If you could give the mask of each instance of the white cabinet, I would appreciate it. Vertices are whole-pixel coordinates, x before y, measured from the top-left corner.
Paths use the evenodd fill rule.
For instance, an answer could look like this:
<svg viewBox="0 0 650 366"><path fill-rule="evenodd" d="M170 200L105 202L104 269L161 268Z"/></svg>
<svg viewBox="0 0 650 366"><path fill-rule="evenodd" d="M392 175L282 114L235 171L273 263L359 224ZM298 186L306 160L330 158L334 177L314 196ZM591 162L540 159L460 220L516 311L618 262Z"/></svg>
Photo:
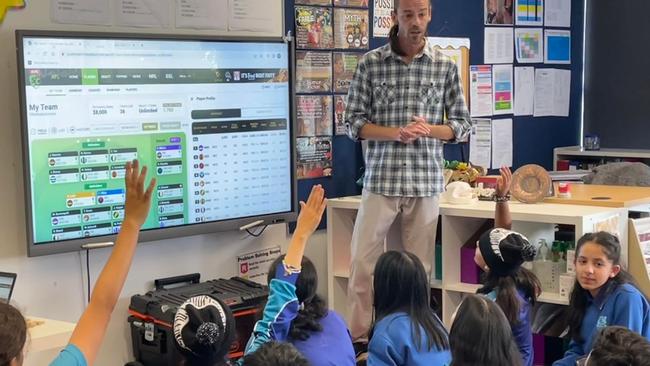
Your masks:
<svg viewBox="0 0 650 366"><path fill-rule="evenodd" d="M486 220L494 217L495 203L481 201L475 204L458 206L441 203L440 210L442 225L442 281L432 281L432 288L442 288L442 310L444 323L450 327L451 316L466 293L475 293L480 285L461 283L460 278L460 249ZM575 241L585 233L593 231L595 224L616 217L620 238L628 239L627 208L615 208L542 203L530 205L511 201L510 206L513 223L513 230L523 233L535 244L539 238L553 239L554 228L557 223L575 226ZM327 200L328 234L328 305L348 319L346 302L348 281L350 268L350 244L355 220L360 201L360 195ZM568 304L567 300L563 299L556 293L542 293L538 301L559 304ZM627 240L622 240L623 258L627 264Z"/></svg>

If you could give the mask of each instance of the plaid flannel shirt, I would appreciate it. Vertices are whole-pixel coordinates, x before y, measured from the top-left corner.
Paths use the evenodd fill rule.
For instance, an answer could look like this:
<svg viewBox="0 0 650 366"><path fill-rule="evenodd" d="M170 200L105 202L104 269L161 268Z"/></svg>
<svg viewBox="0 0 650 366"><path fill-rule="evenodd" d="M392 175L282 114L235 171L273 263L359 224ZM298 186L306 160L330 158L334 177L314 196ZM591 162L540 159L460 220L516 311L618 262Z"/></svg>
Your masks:
<svg viewBox="0 0 650 366"><path fill-rule="evenodd" d="M389 44L366 53L359 62L350 87L345 117L348 136L355 141L360 138L359 133L366 122L388 127L405 127L414 116L421 116L430 124L445 124L451 128L455 137L451 142L464 141L471 129L471 121L462 90L455 63L448 57L435 50L427 41L423 51L415 57L409 65L393 52ZM374 193L388 196L419 197L433 196L444 191L443 182L443 140L427 137L422 137L409 144L393 141L368 141L364 187ZM446 114L447 120L442 122Z"/></svg>

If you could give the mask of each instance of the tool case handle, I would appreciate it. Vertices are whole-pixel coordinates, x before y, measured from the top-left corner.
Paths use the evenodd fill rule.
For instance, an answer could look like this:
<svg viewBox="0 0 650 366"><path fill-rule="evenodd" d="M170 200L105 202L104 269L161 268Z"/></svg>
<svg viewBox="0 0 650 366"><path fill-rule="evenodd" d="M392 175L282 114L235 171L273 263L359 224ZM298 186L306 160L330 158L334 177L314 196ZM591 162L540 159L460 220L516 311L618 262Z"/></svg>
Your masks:
<svg viewBox="0 0 650 366"><path fill-rule="evenodd" d="M189 274L176 276L157 279L154 280L155 290L163 290L170 286L181 284L196 284L200 283L200 273L193 273Z"/></svg>

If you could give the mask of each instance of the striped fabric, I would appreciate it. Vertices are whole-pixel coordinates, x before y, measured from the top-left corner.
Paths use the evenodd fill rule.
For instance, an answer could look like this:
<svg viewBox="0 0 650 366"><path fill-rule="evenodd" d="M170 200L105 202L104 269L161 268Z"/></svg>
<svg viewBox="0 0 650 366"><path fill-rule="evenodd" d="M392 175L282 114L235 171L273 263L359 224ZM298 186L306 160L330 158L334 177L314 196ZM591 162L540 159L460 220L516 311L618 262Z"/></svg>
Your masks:
<svg viewBox="0 0 650 366"><path fill-rule="evenodd" d="M356 141L363 126L370 122L381 126L400 127L410 123L412 116L422 116L429 124L443 124L443 117L447 116L445 123L454 131L455 139L451 142L462 141L470 134L471 122L455 63L448 57L437 51L427 42L422 52L407 66L399 56L393 53L389 44L366 53L359 63L349 90L347 107L345 116L348 136ZM364 188L374 193L388 196L419 197L433 196L444 191L443 184L443 144L441 140L425 137L408 144L395 141L368 141Z"/></svg>

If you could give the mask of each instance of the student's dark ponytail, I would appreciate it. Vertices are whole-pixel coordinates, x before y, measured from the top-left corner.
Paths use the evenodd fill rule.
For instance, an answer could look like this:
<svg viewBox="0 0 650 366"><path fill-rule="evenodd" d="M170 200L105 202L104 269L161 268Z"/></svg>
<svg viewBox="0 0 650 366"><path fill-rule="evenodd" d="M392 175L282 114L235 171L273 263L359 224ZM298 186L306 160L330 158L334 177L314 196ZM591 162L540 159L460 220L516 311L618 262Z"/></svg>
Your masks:
<svg viewBox="0 0 650 366"><path fill-rule="evenodd" d="M487 294L498 288L497 296L495 301L503 311L511 326L517 325L520 321L519 316L521 305L518 296L518 290L522 292L524 299L530 303L531 307L535 305L538 295L541 290L541 284L539 280L532 272L525 268L520 267L510 274L505 276L500 276L493 272L484 273L484 286L477 291L479 294Z"/></svg>
<svg viewBox="0 0 650 366"><path fill-rule="evenodd" d="M396 53L397 55L404 56L405 52L402 50L400 46L398 37L399 27L396 23L391 28L389 32L389 40L392 51Z"/></svg>
<svg viewBox="0 0 650 366"><path fill-rule="evenodd" d="M289 335L290 339L306 341L312 332L319 332L323 330L320 320L327 315L328 311L327 304L316 292L318 284L318 279L317 272L313 263L304 255L301 264L301 272L296 282L296 295L300 304L300 309L290 326ZM280 264L284 257L283 254L273 262L270 268L268 278L268 283L274 278L276 266Z"/></svg>

